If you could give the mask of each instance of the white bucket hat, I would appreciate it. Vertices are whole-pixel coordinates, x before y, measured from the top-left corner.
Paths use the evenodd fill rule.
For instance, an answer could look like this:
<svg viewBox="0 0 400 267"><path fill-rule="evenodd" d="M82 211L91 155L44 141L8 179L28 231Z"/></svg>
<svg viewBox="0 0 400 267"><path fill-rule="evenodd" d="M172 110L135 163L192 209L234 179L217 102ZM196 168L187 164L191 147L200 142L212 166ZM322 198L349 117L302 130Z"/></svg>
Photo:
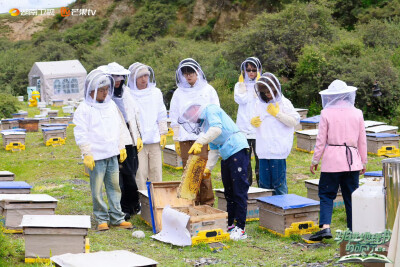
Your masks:
<svg viewBox="0 0 400 267"><path fill-rule="evenodd" d="M344 82L340 80L335 80L329 85L328 89L323 90L319 92L319 94L324 95L330 95L343 94L353 92L357 90L357 88L352 86L349 86Z"/></svg>

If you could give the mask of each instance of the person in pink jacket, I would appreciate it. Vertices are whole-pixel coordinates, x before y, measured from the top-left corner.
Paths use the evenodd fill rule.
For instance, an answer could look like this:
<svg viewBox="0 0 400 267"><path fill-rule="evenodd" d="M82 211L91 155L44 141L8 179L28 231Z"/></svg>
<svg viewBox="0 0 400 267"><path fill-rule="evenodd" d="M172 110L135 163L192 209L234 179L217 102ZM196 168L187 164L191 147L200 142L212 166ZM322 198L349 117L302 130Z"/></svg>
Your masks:
<svg viewBox="0 0 400 267"><path fill-rule="evenodd" d="M330 229L333 207L333 201L336 197L340 185L341 190L345 205L347 220L347 226L351 231L352 227L352 215L351 194L359 187L359 175L365 173L367 158L367 146L364 122L362 111L354 107L356 92L357 88L348 85L344 82L340 80L336 80L331 83L327 89L320 92L323 107L320 118L319 129L310 170L314 175L322 156L321 168L321 172L319 184L320 212L320 218L319 225L322 229L309 238L313 241L319 241L325 238L333 238Z"/></svg>

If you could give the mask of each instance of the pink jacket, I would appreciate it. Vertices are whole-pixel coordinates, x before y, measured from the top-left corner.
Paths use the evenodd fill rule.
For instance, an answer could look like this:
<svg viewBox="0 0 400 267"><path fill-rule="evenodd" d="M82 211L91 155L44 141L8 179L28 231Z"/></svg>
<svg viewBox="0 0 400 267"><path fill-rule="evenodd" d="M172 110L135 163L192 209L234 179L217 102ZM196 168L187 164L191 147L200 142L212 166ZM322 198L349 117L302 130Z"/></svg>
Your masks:
<svg viewBox="0 0 400 267"><path fill-rule="evenodd" d="M351 157L350 152L351 150L352 158L351 171L361 170L367 162L367 148L366 135L363 116L361 110L354 108L326 108L321 111L319 126L319 130L314 151L313 159L313 163L318 163L323 153L323 156L321 166L321 172L342 172L349 171L349 163L351 163ZM340 146L331 146L334 145L343 145L345 144L350 147Z"/></svg>

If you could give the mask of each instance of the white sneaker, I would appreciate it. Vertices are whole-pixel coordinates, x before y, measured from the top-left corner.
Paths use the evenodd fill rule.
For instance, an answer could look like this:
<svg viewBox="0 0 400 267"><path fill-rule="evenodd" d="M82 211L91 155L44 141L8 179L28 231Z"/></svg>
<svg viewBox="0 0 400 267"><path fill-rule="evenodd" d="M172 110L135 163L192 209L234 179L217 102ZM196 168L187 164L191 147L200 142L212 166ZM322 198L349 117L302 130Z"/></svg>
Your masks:
<svg viewBox="0 0 400 267"><path fill-rule="evenodd" d="M236 226L235 227L231 232L230 235L230 239L235 240L233 241L243 240L247 238L247 234L246 234L245 230L242 229Z"/></svg>
<svg viewBox="0 0 400 267"><path fill-rule="evenodd" d="M236 227L233 223L230 227L229 225L228 228L227 232L229 233L233 232L231 231Z"/></svg>

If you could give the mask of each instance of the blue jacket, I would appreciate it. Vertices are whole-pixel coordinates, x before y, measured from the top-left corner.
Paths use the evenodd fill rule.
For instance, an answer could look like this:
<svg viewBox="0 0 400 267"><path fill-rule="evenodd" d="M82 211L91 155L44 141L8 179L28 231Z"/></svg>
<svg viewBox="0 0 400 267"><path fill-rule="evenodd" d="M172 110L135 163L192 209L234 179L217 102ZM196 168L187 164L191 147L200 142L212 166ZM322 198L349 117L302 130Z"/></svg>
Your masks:
<svg viewBox="0 0 400 267"><path fill-rule="evenodd" d="M203 127L203 132L207 132L210 127L217 127L222 129L222 133L214 140L209 144L211 149L215 150L219 150L221 156L224 161L234 154L245 148L249 148L248 143L246 138L233 121L225 112L225 111L215 104L211 104L206 106L199 117L199 119L204 120L202 127Z"/></svg>

